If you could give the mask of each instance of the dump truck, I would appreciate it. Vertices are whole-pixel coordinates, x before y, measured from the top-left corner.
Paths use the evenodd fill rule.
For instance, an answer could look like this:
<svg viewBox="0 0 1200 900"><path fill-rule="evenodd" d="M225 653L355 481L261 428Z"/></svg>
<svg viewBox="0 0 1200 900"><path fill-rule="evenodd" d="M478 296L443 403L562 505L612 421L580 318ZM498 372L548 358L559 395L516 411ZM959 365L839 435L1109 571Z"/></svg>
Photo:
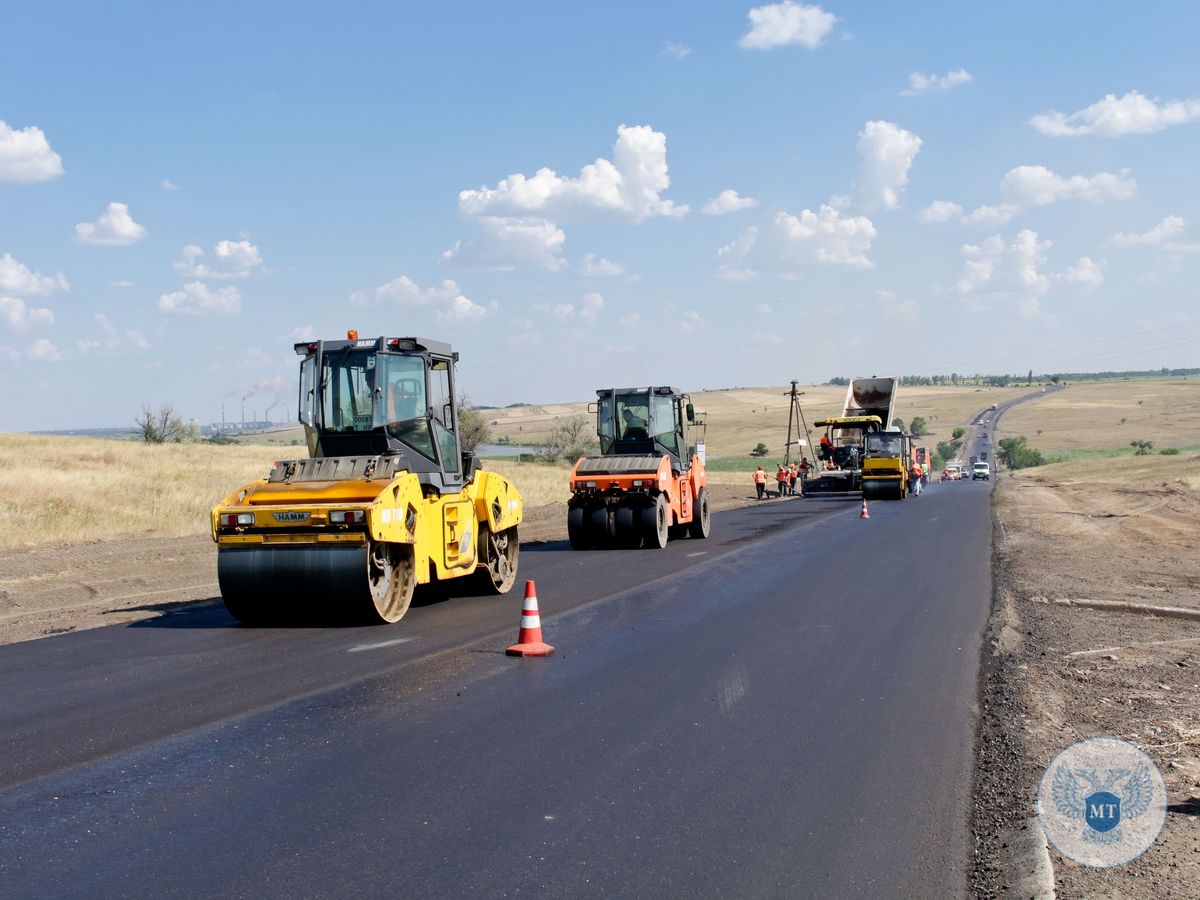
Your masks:
<svg viewBox="0 0 1200 900"><path fill-rule="evenodd" d="M594 410L601 455L578 459L571 474L567 521L570 546L578 550L608 547L636 547L665 548L671 537L708 538L711 522L703 448L704 419L695 410L689 396L665 385L647 387L598 390Z"/></svg>
<svg viewBox="0 0 1200 900"><path fill-rule="evenodd" d="M459 355L446 343L414 336L361 339L352 329L345 340L319 340L293 345L301 360L299 376L299 416L307 440L308 458L277 461L266 477L233 490L211 510L212 536L217 545L218 582L226 608L239 622L254 625L312 616L370 623L394 623L406 614L417 586L472 575L485 591L506 594L516 579L519 551L518 528L523 516L522 497L508 479L480 467L476 457L460 448L455 366Z"/></svg>
<svg viewBox="0 0 1200 900"><path fill-rule="evenodd" d="M899 379L894 377L855 378L849 382L841 415L820 420L814 423L814 427L827 429L819 442L817 453L820 467L804 482L804 495L856 493L862 491L862 464L865 457L866 437L871 433L890 430Z"/></svg>
<svg viewBox="0 0 1200 900"><path fill-rule="evenodd" d="M861 474L863 498L867 500L904 500L909 491L909 468L911 456L911 438L898 430L866 433L864 441L864 455Z"/></svg>

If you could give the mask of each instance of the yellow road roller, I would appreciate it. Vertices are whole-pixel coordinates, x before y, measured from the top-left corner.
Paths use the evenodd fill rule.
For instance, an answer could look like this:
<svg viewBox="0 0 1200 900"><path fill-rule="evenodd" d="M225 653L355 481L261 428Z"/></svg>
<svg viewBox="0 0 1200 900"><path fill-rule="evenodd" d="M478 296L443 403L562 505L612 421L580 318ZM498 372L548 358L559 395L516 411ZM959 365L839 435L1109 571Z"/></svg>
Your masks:
<svg viewBox="0 0 1200 900"><path fill-rule="evenodd" d="M277 461L267 477L231 491L211 512L212 535L217 545L219 586L227 610L243 624L260 625L307 617L377 623L395 623L407 612L417 585L470 576L487 592L507 593L516 580L519 550L518 529L523 511L520 493L506 478L480 468L474 454L460 450L455 369L459 357L447 343L414 337L361 339L351 330L346 339L295 343L300 364L299 417L305 432L310 458Z"/></svg>

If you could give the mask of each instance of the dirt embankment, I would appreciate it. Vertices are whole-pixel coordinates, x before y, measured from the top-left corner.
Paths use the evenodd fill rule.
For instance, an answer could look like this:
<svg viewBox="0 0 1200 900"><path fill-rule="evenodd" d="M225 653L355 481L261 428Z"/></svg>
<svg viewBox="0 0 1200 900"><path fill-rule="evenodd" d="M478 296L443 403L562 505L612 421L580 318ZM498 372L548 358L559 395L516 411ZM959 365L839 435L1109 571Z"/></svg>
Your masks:
<svg viewBox="0 0 1200 900"><path fill-rule="evenodd" d="M1108 869L1084 868L1050 850L1056 889L1060 897L1195 897L1200 889L1200 620L1149 615L1141 610L1151 606L1200 610L1200 457L1136 458L1050 466L1000 481L997 491L996 573L998 602L991 627L991 658L985 662L975 821L977 842L976 893L989 897L1012 889L1010 851L1035 813L1038 782L1055 755L1075 740L1111 735L1137 744L1155 760L1168 786L1168 817L1161 836L1146 854L1125 866ZM1132 604L1134 612L1091 608L1077 602L1107 601Z"/></svg>
<svg viewBox="0 0 1200 900"><path fill-rule="evenodd" d="M0 644L100 626L126 623L160 615L169 615L198 602L218 600L215 547L208 533L186 537L139 537L73 545L39 546L0 551ZM557 504L527 509L521 531L522 542L566 540L566 505ZM714 509L719 510L753 503L753 486L748 477L746 486L712 485L708 488Z"/></svg>

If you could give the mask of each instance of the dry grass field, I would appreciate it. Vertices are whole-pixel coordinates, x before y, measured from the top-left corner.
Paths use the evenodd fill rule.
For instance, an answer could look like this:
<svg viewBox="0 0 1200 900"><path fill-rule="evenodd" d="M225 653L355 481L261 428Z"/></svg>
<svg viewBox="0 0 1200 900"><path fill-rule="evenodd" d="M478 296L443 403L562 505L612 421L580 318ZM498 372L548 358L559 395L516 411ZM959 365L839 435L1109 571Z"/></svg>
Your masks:
<svg viewBox="0 0 1200 900"><path fill-rule="evenodd" d="M1200 379L1175 378L1075 383L1034 403L1022 404L1004 415L997 437L1025 435L1030 445L1044 452L1128 448L1131 440L1153 440L1155 448L1200 446Z"/></svg>
<svg viewBox="0 0 1200 900"><path fill-rule="evenodd" d="M0 434L0 488L6 501L0 507L0 548L83 542L138 535L163 537L204 534L210 507L235 486L265 475L272 461L305 452L291 443L292 432L283 430L259 439L276 443L149 445L123 441ZM1041 450L1126 447L1133 438L1155 440L1156 447L1200 445L1200 380L1167 379L1071 385L1066 391L1018 407L1006 416L1004 434L1023 433ZM697 409L708 412L708 456L710 460L748 457L749 450L762 440L770 450L765 462L781 459L787 426L788 404L783 386L703 392L692 395ZM932 447L984 407L1029 392L1026 388L902 387L896 413L906 421L922 415L933 432L922 442ZM495 459L484 464L512 479L531 509L566 502L569 467ZM485 410L496 434L522 444L543 439L559 417L588 413L585 403ZM802 403L809 422L840 411L845 388L807 385ZM742 486L748 476L740 471L711 471L712 483ZM1104 469L1104 461L1096 461L1097 478Z"/></svg>
<svg viewBox="0 0 1200 900"><path fill-rule="evenodd" d="M0 548L57 543L76 543L133 535L178 536L206 532L209 510L218 500L239 484L265 476L279 452L266 447L195 444L151 445L115 440L0 434Z"/></svg>
<svg viewBox="0 0 1200 900"><path fill-rule="evenodd" d="M788 386L700 392L691 395L695 408L708 414L707 448L710 459L748 456L750 450L761 441L769 448L768 460L782 458L788 423ZM963 424L982 408L1027 393L1028 387L986 388L945 386L941 387L901 387L895 413L907 423L915 416L925 417L931 433L923 442L932 447L937 441L948 439L954 426ZM496 438L505 437L518 444L543 442L559 419L580 414L588 416L586 401L577 403L484 410ZM802 409L809 424L821 418L841 413L846 388L823 386L803 386Z"/></svg>

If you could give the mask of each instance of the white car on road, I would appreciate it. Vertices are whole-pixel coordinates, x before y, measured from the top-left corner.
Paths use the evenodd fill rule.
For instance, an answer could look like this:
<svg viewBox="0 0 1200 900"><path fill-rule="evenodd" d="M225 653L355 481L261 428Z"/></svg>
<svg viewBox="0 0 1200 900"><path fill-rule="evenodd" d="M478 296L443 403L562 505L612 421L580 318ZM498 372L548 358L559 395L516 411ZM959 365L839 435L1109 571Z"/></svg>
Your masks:
<svg viewBox="0 0 1200 900"><path fill-rule="evenodd" d="M975 463L972 469L972 480L982 479L985 480L990 480L990 465L986 462L981 461Z"/></svg>

